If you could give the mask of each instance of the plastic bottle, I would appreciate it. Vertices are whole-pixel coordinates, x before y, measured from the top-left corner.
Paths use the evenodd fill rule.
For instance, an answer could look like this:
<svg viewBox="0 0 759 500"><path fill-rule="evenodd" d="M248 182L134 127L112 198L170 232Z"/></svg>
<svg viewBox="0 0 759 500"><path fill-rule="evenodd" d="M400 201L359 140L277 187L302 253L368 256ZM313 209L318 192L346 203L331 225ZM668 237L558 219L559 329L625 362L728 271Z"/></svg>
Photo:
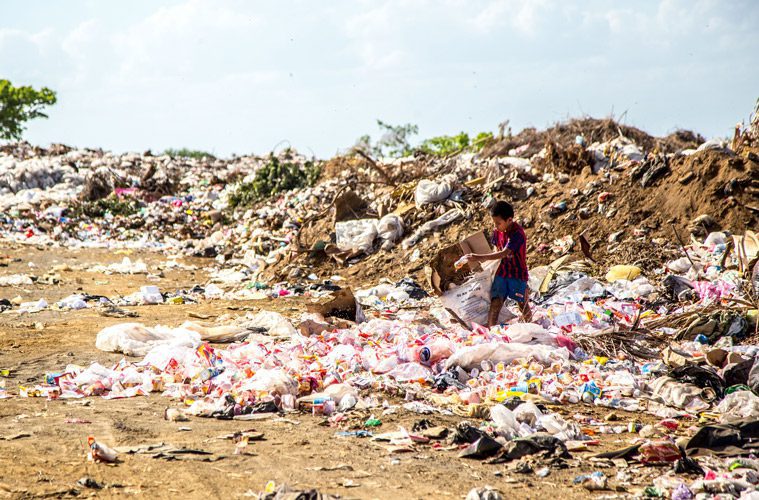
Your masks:
<svg viewBox="0 0 759 500"><path fill-rule="evenodd" d="M222 373L225 369L218 367L209 367L201 371L199 376L202 381L205 382L217 376Z"/></svg>
<svg viewBox="0 0 759 500"><path fill-rule="evenodd" d="M450 357L453 353L453 351L449 341L441 340L437 340L429 344L420 347L415 350L414 357L419 363L429 366L434 364L443 359Z"/></svg>
<svg viewBox="0 0 759 500"><path fill-rule="evenodd" d="M88 436L88 444L90 448L89 459L96 462L102 462L111 463L116 462L118 455L116 451L105 445L96 442L95 438L92 436Z"/></svg>
<svg viewBox="0 0 759 500"><path fill-rule="evenodd" d="M458 271L468 264L468 259L466 255L458 259L454 264L454 269Z"/></svg>

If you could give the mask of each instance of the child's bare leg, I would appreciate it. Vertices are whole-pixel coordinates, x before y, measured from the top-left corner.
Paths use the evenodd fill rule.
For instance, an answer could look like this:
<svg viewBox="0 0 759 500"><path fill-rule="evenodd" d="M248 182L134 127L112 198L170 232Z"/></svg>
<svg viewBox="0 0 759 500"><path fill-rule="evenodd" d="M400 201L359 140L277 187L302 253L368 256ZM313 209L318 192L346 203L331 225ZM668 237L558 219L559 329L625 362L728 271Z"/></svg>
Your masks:
<svg viewBox="0 0 759 500"><path fill-rule="evenodd" d="M524 301L518 304L522 317L522 322L528 323L532 321L532 314L528 299L525 299Z"/></svg>
<svg viewBox="0 0 759 500"><path fill-rule="evenodd" d="M488 317L488 327L494 326L498 324L498 318L503 305L505 300L504 298L492 298L491 300L489 312Z"/></svg>

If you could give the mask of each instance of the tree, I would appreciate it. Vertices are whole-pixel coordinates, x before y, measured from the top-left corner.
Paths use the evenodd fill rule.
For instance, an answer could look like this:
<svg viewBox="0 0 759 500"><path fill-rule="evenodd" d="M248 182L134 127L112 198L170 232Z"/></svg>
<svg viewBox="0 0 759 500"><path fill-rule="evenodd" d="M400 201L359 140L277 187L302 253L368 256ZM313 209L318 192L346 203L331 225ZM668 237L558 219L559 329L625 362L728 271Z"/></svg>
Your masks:
<svg viewBox="0 0 759 500"><path fill-rule="evenodd" d="M19 140L26 128L24 124L28 121L37 118L48 118L42 111L45 107L57 103L56 93L49 88L43 87L38 91L30 86L14 87L9 80L0 79L0 139L7 140Z"/></svg>
<svg viewBox="0 0 759 500"><path fill-rule="evenodd" d="M409 141L410 136L418 134L418 125L409 124L394 126L377 119L377 124L382 133L380 139L373 144L369 135L363 135L358 139L353 147L354 150L360 150L375 157L392 157L397 158L411 155L414 151Z"/></svg>

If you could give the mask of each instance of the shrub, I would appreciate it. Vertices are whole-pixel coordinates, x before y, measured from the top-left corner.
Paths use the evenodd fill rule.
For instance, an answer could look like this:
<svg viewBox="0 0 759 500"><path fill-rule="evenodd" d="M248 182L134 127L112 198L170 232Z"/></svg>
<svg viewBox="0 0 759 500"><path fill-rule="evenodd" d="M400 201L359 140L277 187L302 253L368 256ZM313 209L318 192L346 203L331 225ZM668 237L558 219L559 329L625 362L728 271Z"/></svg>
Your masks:
<svg viewBox="0 0 759 500"><path fill-rule="evenodd" d="M189 158L200 159L207 158L211 159L215 159L216 157L210 153L204 151L198 150L192 150L187 148L173 149L169 148L164 151L163 154L173 157Z"/></svg>
<svg viewBox="0 0 759 500"><path fill-rule="evenodd" d="M283 160L271 155L267 163L257 171L252 181L239 184L229 198L230 206L234 208L240 206L249 206L261 200L282 192L314 185L321 174L321 166L311 161L306 161L302 166L292 161L287 157Z"/></svg>

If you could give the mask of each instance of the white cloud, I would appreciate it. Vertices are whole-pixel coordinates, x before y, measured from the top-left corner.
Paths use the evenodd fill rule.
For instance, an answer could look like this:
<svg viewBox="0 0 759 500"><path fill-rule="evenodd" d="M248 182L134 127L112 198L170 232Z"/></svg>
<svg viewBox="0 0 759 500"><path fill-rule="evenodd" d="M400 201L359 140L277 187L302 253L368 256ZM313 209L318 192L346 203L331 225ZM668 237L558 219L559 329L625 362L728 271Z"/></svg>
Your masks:
<svg viewBox="0 0 759 500"><path fill-rule="evenodd" d="M498 28L511 28L524 35L534 35L538 29L545 12L550 8L555 7L547 0L490 0L481 11L469 20L470 24L483 33L489 33Z"/></svg>
<svg viewBox="0 0 759 500"><path fill-rule="evenodd" d="M112 36L111 42L120 62L118 78L123 82L138 80L148 80L165 75L201 77L214 70L219 62L228 63L243 55L242 51L248 49L245 44L237 45L242 39L247 41L255 28L254 17L234 11L231 7L237 2L212 2L208 0L188 0L183 3L158 9L142 21Z"/></svg>

